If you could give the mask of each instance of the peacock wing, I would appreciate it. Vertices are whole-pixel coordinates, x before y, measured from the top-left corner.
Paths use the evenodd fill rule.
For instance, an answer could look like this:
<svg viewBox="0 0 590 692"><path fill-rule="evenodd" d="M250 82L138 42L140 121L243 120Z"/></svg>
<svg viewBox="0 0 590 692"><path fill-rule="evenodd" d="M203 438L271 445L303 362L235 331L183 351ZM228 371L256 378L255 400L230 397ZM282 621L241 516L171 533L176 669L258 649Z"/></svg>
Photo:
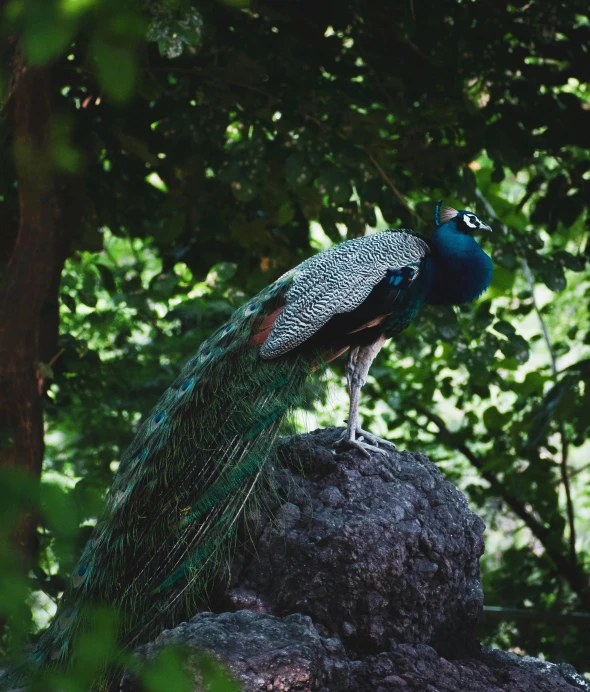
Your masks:
<svg viewBox="0 0 590 692"><path fill-rule="evenodd" d="M260 354L263 359L270 359L283 355L305 342L335 315L352 311L363 303L374 288L390 271L410 266L415 270L413 281L418 277L422 261L430 252L429 244L425 239L410 232L401 230L381 232L348 241L315 256L300 265L292 274L292 283L286 294L285 306L276 319L268 337L261 346Z"/></svg>

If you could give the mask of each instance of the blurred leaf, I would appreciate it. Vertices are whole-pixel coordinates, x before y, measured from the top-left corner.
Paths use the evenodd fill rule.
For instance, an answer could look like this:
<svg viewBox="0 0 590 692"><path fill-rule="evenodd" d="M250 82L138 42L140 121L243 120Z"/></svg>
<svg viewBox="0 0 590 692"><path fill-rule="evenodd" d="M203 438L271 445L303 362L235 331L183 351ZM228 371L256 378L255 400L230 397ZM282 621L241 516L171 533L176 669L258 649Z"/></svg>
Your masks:
<svg viewBox="0 0 590 692"><path fill-rule="evenodd" d="M286 159L285 166L285 178L288 185L292 187L302 187L309 184L313 178L311 167L305 156L301 154L292 154Z"/></svg>
<svg viewBox="0 0 590 692"><path fill-rule="evenodd" d="M295 215L295 211L290 203L287 202L281 206L278 211L278 217L277 222L279 226L284 225L288 223L293 219Z"/></svg>
<svg viewBox="0 0 590 692"><path fill-rule="evenodd" d="M563 291L567 286L564 272L561 266L551 261L547 261L542 264L540 269L541 277L546 286L555 292Z"/></svg>
<svg viewBox="0 0 590 692"><path fill-rule="evenodd" d="M207 276L207 282L210 284L214 284L218 282L228 282L235 274L238 266L234 263L222 262L212 266Z"/></svg>
<svg viewBox="0 0 590 692"><path fill-rule="evenodd" d="M137 66L136 57L132 48L113 43L109 43L100 39L96 39L92 47L92 51L100 84L108 96L116 103L123 103L129 100L134 90L137 73Z"/></svg>
<svg viewBox="0 0 590 692"><path fill-rule="evenodd" d="M59 21L55 15L53 3L35 3L36 16L29 17L30 21L24 30L22 38L23 51L28 61L33 65L41 65L55 59L68 49L75 37L77 26L73 21Z"/></svg>

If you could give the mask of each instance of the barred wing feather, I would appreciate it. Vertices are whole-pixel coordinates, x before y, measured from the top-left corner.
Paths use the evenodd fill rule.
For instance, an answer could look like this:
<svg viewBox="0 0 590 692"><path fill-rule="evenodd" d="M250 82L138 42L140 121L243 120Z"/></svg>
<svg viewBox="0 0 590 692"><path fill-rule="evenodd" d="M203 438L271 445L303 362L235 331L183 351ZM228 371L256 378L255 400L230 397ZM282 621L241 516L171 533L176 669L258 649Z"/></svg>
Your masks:
<svg viewBox="0 0 590 692"><path fill-rule="evenodd" d="M428 243L424 238L403 230L381 232L348 241L315 256L303 263L295 270L292 284L287 292L285 308L276 319L269 336L261 347L260 354L263 359L270 359L283 355L300 345L311 337L335 315L352 311L364 302L375 287L390 271L411 265L419 269L419 263L431 252Z"/></svg>

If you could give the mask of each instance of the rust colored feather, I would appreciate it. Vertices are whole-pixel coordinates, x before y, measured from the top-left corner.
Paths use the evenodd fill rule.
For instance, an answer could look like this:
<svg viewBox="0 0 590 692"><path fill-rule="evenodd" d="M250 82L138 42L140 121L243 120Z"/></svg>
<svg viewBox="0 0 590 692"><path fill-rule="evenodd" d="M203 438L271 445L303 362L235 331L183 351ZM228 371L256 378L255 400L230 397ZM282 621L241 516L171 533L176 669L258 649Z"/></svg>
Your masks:
<svg viewBox="0 0 590 692"><path fill-rule="evenodd" d="M387 317L393 313L385 313L387 314L380 315L374 318L370 321L355 329L348 333L353 334L361 331L378 325Z"/></svg>
<svg viewBox="0 0 590 692"><path fill-rule="evenodd" d="M281 307L265 317L260 324L258 332L255 333L250 340L250 344L260 344L264 343L270 332L279 314L284 310L284 306Z"/></svg>

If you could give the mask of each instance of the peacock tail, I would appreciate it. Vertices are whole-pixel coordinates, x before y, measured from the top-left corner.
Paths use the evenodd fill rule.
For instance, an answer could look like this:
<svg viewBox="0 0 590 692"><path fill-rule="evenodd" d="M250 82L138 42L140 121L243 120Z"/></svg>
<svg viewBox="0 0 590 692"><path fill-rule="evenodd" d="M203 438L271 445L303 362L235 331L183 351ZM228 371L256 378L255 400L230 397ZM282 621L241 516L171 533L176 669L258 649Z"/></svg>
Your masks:
<svg viewBox="0 0 590 692"><path fill-rule="evenodd" d="M231 320L204 342L142 424L121 462L106 501L106 508L84 550L62 598L55 618L36 646L31 658L38 663L59 666L69 662L78 636L90 626L92 609L105 604L123 614L118 640L125 647L148 640L195 609L230 548L241 515L249 503L255 502L257 485L281 423L287 411L299 404L303 382L315 366L313 355L304 353L263 361L256 346L269 330L264 324L282 302L291 280L285 275L235 312Z"/></svg>

